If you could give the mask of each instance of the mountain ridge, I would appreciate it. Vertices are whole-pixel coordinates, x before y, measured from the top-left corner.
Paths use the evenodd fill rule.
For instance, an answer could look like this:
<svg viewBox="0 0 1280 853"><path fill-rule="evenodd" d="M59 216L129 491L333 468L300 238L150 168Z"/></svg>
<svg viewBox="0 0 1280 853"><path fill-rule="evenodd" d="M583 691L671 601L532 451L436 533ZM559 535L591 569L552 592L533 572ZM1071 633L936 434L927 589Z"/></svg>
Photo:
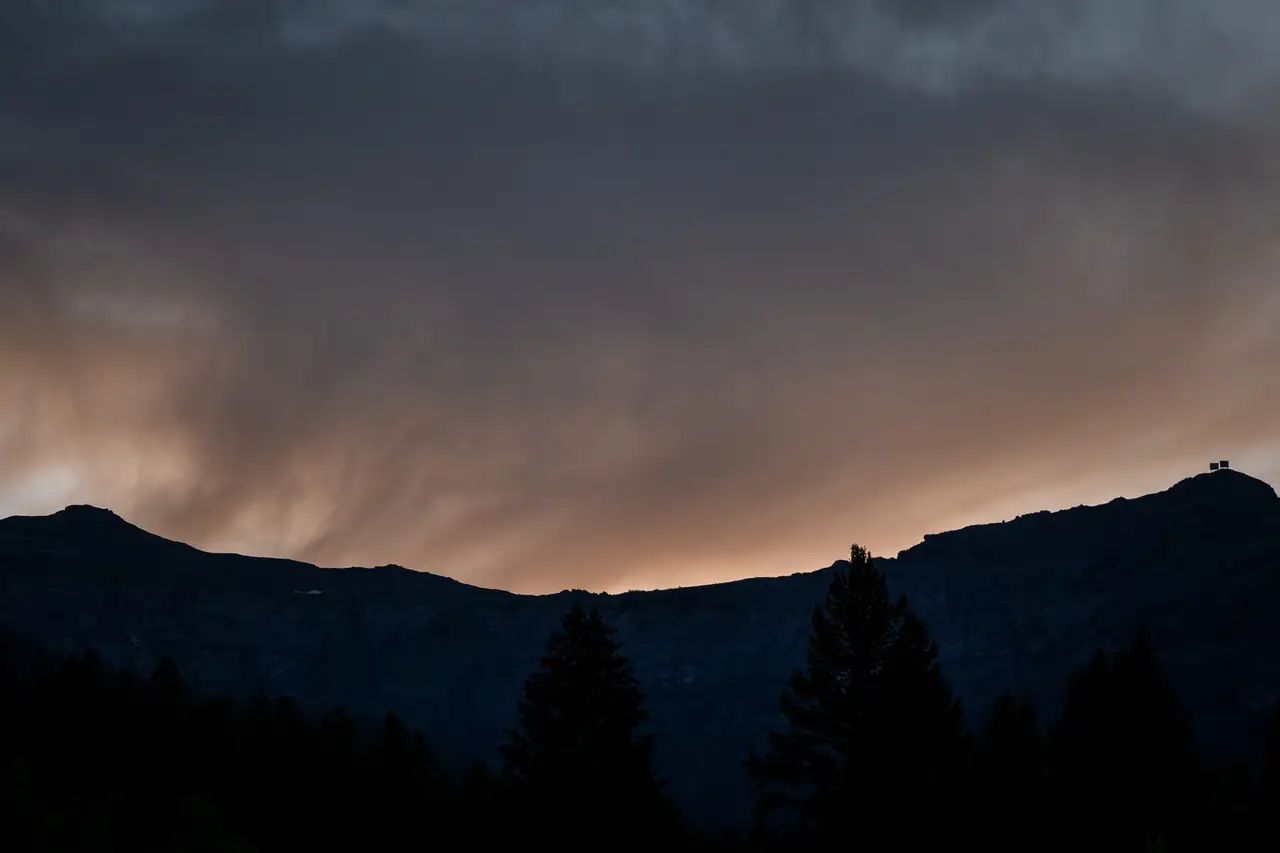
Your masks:
<svg viewBox="0 0 1280 853"><path fill-rule="evenodd" d="M12 549L24 546L35 549L51 547L84 551L106 548L131 547L141 549L192 549L190 545L163 538L127 521L113 511L84 504L74 504L49 515L17 515L0 520L0 545Z"/></svg>
<svg viewBox="0 0 1280 853"><path fill-rule="evenodd" d="M690 586L678 586L610 593L573 589L544 593L522 593L474 584L437 572L390 563L371 566L322 566L293 558L207 550L153 533L127 520L111 509L85 504L73 504L48 515L15 515L0 519L0 545L12 537L11 530L21 525L29 529L47 523L54 532L80 534L72 537L92 546L117 545L136 535L137 540L177 547L211 557L230 557L305 566L326 571L405 571L440 579L476 589L537 598L584 592L594 595L622 596L721 586L755 580L774 580L830 570L832 566L782 575L758 575ZM1118 497L1101 504L1084 504L1053 510L1044 509L1018 515L1011 519L970 524L952 530L923 534L922 541L898 552L894 557L882 556L876 558L879 562L909 559L930 551L940 542L951 543L959 539L996 531L1007 531L1033 522L1058 521L1071 514L1112 509L1118 505L1133 506L1180 499L1194 499L1198 505L1224 505L1235 511L1247 506L1280 509L1280 496L1271 484L1233 469L1221 469L1184 478L1166 489L1132 498ZM104 541L99 534L110 529L114 534L113 541Z"/></svg>
<svg viewBox="0 0 1280 853"><path fill-rule="evenodd" d="M841 560L817 570L706 585L612 595L575 590L523 596L404 568L326 569L294 561L204 552L151 535L107 511L72 508L53 515L0 520L0 627L62 652L93 648L112 664L146 670L168 656L203 689L243 694L258 686L321 710L336 704L369 716L393 710L426 732L443 756L463 767L474 758L494 760L528 673L536 669L547 635L573 601L595 604L617 631L649 700L660 765L677 799L695 819L708 824L744 821L750 792L740 766L748 748L779 722L777 699L789 673L804 661L810 616ZM1153 495L1046 513L929 536L915 547L878 561L894 594L905 593L937 639L944 672L975 723L997 693L1009 689L1028 697L1052 720L1071 671L1099 649L1117 648L1145 627L1166 665L1207 751L1225 757L1251 754L1280 689L1280 503L1273 487L1235 471L1191 477Z"/></svg>

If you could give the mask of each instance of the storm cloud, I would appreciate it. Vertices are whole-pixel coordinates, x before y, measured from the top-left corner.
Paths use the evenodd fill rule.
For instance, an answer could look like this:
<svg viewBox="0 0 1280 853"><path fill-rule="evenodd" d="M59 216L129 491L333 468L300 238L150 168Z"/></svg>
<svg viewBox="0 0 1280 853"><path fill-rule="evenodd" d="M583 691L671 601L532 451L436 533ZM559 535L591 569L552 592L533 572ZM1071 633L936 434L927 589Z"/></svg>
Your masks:
<svg viewBox="0 0 1280 853"><path fill-rule="evenodd" d="M839 557L853 540L890 553L937 529L1163 487L1222 455L1264 479L1280 477L1280 311L1276 105L1280 12L1260 1L828 0L611 0L46 2L19 0L0 9L0 512L41 512L72 501L108 505L150 529L206 547L295 556L330 565L394 563L521 591L667 586L810 569Z"/></svg>

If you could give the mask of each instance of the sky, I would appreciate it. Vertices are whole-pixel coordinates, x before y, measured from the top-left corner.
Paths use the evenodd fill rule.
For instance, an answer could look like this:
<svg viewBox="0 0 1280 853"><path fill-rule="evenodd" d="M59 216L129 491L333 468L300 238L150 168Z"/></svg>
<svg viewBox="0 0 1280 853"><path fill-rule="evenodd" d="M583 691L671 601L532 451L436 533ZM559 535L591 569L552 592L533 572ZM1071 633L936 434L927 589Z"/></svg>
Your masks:
<svg viewBox="0 0 1280 853"><path fill-rule="evenodd" d="M890 556L934 531L1162 489L1218 460L1280 484L1280 51L1280 10L1269 0L65 0L8 0L0 6L0 514L49 512L71 502L107 506L147 529L212 550L295 557L330 566L396 564L521 592L669 587L811 570L843 556L853 541Z"/></svg>

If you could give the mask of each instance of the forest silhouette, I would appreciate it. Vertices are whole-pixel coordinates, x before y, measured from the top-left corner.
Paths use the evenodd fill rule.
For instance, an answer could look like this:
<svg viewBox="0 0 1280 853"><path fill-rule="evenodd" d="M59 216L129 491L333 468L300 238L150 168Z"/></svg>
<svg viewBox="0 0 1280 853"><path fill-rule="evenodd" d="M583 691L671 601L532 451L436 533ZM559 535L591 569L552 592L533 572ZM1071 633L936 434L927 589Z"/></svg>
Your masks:
<svg viewBox="0 0 1280 853"><path fill-rule="evenodd" d="M998 851L1280 850L1280 713L1275 716L1267 751L1252 765L1209 765L1196 754L1192 732L1151 644L1141 633L1117 653L1099 652L1072 676L1061 716L1045 725L1029 702L1009 693L996 699L979 730L971 731L939 665L937 645L904 596L894 600L866 549L854 546L848 568L835 572L825 598L813 611L807 663L781 688L779 725L760 750L743 756L757 792L756 819L748 831L711 834L686 822L666 793L653 762L645 697L611 628L598 612L575 605L562 619L516 703L518 722L492 768L479 762L466 774L451 773L433 756L429 732L410 731L393 712L380 721L359 720L338 708L320 716L306 713L288 697L204 695L189 687L169 660L145 676L109 668L93 652L62 658L4 647L0 671L0 846L11 851L84 851L485 850L546 843L562 850L867 850L935 849L962 841Z"/></svg>

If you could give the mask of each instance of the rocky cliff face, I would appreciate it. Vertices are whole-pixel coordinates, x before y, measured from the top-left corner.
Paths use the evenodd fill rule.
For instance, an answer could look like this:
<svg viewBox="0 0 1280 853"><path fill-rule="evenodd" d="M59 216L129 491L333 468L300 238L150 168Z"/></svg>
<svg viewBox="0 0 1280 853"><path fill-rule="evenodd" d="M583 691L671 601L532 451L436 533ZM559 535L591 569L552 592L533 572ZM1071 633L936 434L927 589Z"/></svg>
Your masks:
<svg viewBox="0 0 1280 853"><path fill-rule="evenodd" d="M165 655L207 690L246 691L258 684L316 706L340 705L372 715L393 709L428 731L442 753L458 760L492 756L514 714L524 675L536 667L546 635L573 600L589 599L615 624L650 698L661 763L674 793L691 812L709 822L743 816L747 799L740 761L777 719L777 695L790 671L803 662L810 612L825 591L830 570L702 587L612 596L575 592L535 597L488 590L401 568L322 569L296 562L210 554L151 535L104 510L73 506L53 516L0 520L0 626L65 652L92 647L116 664L148 669ZM1225 470L1187 480L1162 493L939 534L881 564L894 591L906 592L939 640L945 671L975 717L998 691L1014 687L1052 714L1071 669L1097 649L1124 644L1141 625L1148 629L1193 715L1206 748L1225 755L1254 748L1266 714L1280 698L1280 499L1268 484Z"/></svg>

